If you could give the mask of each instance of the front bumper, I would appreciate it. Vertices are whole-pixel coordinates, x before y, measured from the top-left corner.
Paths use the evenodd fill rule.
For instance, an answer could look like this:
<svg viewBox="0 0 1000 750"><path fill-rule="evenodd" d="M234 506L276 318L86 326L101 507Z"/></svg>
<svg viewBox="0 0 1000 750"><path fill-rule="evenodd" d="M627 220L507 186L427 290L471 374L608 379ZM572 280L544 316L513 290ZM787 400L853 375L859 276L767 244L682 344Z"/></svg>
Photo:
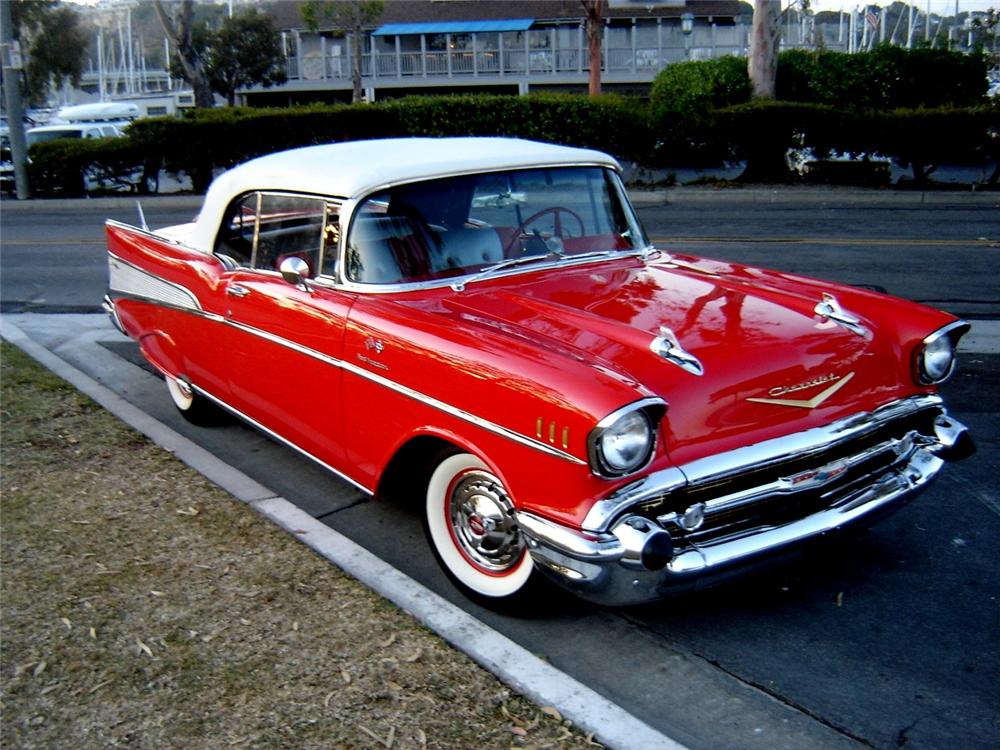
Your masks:
<svg viewBox="0 0 1000 750"><path fill-rule="evenodd" d="M917 496L949 460L959 460L975 451L966 428L947 414L938 396L921 396L908 399L816 429L658 472L622 489L597 504L580 531L523 511L518 514L519 524L538 568L583 598L609 605L624 605L656 600L790 550L798 544L847 527L872 523Z"/></svg>

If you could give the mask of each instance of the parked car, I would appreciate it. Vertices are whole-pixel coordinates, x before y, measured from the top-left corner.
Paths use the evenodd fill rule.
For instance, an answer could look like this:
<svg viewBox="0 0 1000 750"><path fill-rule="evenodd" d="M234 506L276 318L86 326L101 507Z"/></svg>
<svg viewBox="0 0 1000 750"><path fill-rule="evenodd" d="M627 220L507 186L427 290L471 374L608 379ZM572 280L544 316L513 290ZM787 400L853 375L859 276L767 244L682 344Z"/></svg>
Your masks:
<svg viewBox="0 0 1000 750"><path fill-rule="evenodd" d="M15 192L15 171L10 140L9 129L6 123L6 118L3 118L3 123L0 127L0 191L5 192Z"/></svg>
<svg viewBox="0 0 1000 750"><path fill-rule="evenodd" d="M102 121L98 122L70 122L33 127L25 132L28 147L53 140L72 139L120 138L124 135L124 129L131 123L128 121ZM83 190L88 193L97 190L132 190L145 194L157 192L159 186L158 169L146 169L140 164L124 173L108 174L89 168L83 174Z"/></svg>
<svg viewBox="0 0 1000 750"><path fill-rule="evenodd" d="M428 539L445 572L470 596L495 604L522 600L538 578L551 579L590 600L618 605L657 599L838 529L870 522L918 494L946 463L973 451L966 428L948 414L936 388L955 368L955 345L969 326L948 314L874 292L762 269L671 253L650 244L627 198L615 159L595 151L503 138L373 140L308 147L257 158L217 177L195 222L153 231L107 221L110 281L106 310L164 376L171 399L184 416L199 423L219 405L321 464L368 495L397 497L421 507Z"/></svg>

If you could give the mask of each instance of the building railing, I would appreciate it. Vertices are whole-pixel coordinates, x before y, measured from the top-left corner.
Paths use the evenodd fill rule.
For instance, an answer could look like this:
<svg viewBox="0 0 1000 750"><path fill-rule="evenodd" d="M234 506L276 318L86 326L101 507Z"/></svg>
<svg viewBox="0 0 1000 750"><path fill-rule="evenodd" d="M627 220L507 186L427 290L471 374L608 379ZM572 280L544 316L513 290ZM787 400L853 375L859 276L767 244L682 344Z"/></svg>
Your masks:
<svg viewBox="0 0 1000 750"><path fill-rule="evenodd" d="M431 35L408 37L366 37L361 60L362 77L371 80L395 80L515 77L519 79L577 80L589 71L590 60L582 27L568 26L529 30L515 37L495 34ZM678 26L665 24L608 27L602 47L602 69L608 80L651 81L659 70L671 63L747 54L749 25L697 25L692 33L684 34ZM352 46L347 40L330 42L312 37L312 46L305 45L306 35L288 47L287 72L289 80L350 80L352 73ZM783 26L781 48L820 48L837 51L848 50L847 27L841 23L815 25L798 22ZM444 49L440 48L442 35L448 37Z"/></svg>

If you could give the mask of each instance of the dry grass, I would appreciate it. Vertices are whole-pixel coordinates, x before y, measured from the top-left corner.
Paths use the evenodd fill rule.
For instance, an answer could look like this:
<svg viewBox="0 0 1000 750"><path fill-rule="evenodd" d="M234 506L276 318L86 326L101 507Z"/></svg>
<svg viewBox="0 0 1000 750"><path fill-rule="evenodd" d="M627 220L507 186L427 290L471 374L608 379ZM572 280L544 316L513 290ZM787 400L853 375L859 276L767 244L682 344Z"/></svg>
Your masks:
<svg viewBox="0 0 1000 750"><path fill-rule="evenodd" d="M553 713L518 696L396 608L381 599L5 344L0 369L2 376L2 505L0 511L2 582L2 728L0 742L4 748L339 748L423 748L594 747L588 740Z"/></svg>

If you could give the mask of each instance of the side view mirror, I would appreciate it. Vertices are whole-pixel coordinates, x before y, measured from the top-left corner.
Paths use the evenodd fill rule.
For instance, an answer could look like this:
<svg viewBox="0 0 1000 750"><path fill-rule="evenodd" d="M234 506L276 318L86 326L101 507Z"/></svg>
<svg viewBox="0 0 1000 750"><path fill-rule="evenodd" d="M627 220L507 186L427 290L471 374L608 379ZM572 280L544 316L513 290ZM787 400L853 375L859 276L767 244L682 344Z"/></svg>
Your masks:
<svg viewBox="0 0 1000 750"><path fill-rule="evenodd" d="M307 279L310 277L310 271L308 263L300 257L288 257L281 261L279 271L286 282L300 288L308 291Z"/></svg>

